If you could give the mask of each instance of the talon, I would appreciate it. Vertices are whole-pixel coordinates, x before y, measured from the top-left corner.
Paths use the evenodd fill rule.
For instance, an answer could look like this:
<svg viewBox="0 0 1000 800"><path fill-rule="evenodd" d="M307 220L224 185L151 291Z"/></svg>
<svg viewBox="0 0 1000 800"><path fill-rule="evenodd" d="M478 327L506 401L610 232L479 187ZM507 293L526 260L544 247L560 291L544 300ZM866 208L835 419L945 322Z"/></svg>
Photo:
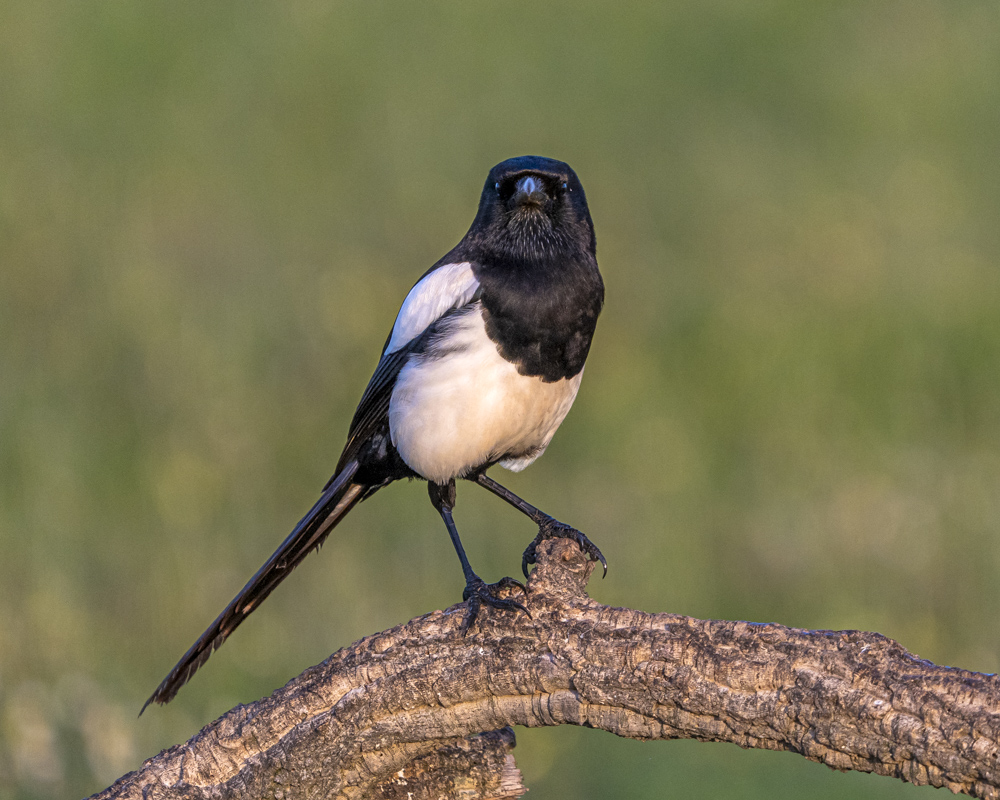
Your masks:
<svg viewBox="0 0 1000 800"><path fill-rule="evenodd" d="M522 572L527 580L529 577L528 565L535 563L535 556L534 545L533 543L525 549L522 555ZM530 552L530 559L529 556L529 550Z"/></svg>
<svg viewBox="0 0 1000 800"><path fill-rule="evenodd" d="M512 578L506 577L493 584L487 584L478 578L468 583L463 592L463 600L467 601L469 605L460 628L460 632L463 638L477 618L483 604L502 610L519 610L531 618L531 614L523 604L508 598L498 596L497 592L517 586L526 598L527 592L523 584Z"/></svg>
<svg viewBox="0 0 1000 800"><path fill-rule="evenodd" d="M460 634L464 639L471 625L477 618L480 607L480 602L477 596L471 600L460 627Z"/></svg>
<svg viewBox="0 0 1000 800"><path fill-rule="evenodd" d="M510 577L503 577L496 583L492 585L499 589L507 589L515 587L521 591L522 595L527 596L527 591L525 585L519 581Z"/></svg>

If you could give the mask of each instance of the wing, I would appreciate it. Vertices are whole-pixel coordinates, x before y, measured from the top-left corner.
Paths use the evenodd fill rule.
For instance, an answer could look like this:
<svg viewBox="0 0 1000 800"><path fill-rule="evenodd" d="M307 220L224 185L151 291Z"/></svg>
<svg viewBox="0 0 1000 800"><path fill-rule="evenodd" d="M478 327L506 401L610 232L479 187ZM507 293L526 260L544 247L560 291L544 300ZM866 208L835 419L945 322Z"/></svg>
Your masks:
<svg viewBox="0 0 1000 800"><path fill-rule="evenodd" d="M396 377L435 323L450 312L476 300L479 285L468 262L443 264L426 273L409 292L398 314L381 358L356 410L345 449L334 475L325 487L322 496L281 545L182 658L143 706L143 710L152 702L167 703L237 627L310 552L320 546L332 528L359 502L380 486L352 482L360 467L357 457L360 447L381 430L387 432L389 403Z"/></svg>
<svg viewBox="0 0 1000 800"><path fill-rule="evenodd" d="M459 308L472 301L479 289L479 282L474 275L471 262L446 263L429 271L414 285L403 302L383 352L383 357L403 348L415 339L449 310Z"/></svg>
<svg viewBox="0 0 1000 800"><path fill-rule="evenodd" d="M360 401L351 424L346 445L337 470L338 474L343 465L356 458L362 445L387 425L389 404L397 376L413 354L418 351L424 334L439 320L450 312L477 300L481 288L469 262L443 264L430 270L410 290L399 311L377 367Z"/></svg>

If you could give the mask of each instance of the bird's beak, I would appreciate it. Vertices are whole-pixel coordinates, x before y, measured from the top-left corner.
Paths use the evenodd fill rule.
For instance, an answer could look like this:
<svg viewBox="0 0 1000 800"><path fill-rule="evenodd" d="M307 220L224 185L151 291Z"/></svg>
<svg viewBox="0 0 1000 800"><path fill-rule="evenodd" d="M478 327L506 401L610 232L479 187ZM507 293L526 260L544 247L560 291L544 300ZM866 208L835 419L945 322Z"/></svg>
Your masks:
<svg viewBox="0 0 1000 800"><path fill-rule="evenodd" d="M513 200L517 205L543 205L547 199L543 184L539 178L529 175L518 180L516 184L516 188Z"/></svg>

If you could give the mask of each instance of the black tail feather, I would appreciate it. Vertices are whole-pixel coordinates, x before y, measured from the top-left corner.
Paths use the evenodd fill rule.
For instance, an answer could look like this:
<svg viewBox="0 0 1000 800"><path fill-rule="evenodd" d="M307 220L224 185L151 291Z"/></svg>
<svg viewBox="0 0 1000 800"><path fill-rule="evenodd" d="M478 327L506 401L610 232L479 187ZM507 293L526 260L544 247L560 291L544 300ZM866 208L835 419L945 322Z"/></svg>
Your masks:
<svg viewBox="0 0 1000 800"><path fill-rule="evenodd" d="M372 492L368 486L351 482L358 469L357 461L350 461L327 485L321 497L297 525L281 545L187 652L144 704L140 714L153 702L163 704L169 702L210 656L242 622L309 553L321 545L332 528L359 502Z"/></svg>

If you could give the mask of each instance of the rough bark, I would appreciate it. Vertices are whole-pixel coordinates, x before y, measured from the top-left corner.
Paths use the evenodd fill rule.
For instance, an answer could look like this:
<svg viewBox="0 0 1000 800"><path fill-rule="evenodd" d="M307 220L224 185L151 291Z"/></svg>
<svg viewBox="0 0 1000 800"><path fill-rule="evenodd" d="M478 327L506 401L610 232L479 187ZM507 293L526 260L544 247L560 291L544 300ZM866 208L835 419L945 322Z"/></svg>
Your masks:
<svg viewBox="0 0 1000 800"><path fill-rule="evenodd" d="M531 616L486 610L465 639L458 634L465 604L434 612L345 648L258 703L237 707L184 743L162 752L96 798L506 798L524 793L512 756L513 734L507 726L584 725L640 739L690 738L774 750L789 750L840 770L860 770L1000 800L1000 682L995 676L938 666L920 659L879 633L810 631L768 624L703 620L603 606L584 594L592 568L572 542L554 539L539 548L540 561L527 585Z"/></svg>

